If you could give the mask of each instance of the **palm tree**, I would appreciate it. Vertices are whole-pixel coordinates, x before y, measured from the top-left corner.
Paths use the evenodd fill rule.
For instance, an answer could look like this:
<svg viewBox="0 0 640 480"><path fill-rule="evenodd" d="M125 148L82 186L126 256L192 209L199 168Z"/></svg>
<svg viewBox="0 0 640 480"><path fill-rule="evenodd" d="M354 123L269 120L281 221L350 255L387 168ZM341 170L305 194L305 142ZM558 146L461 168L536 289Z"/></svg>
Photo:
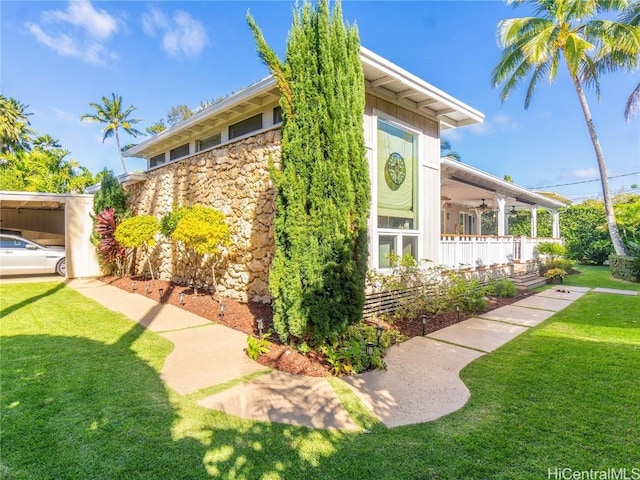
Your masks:
<svg viewBox="0 0 640 480"><path fill-rule="evenodd" d="M529 106L538 83L545 79L552 83L556 78L559 65L563 60L578 96L596 156L599 169L609 231L616 254L626 256L627 250L621 239L615 219L604 154L600 145L585 94L585 86L594 86L599 95L598 74L619 69L630 69L636 66L640 49L638 28L628 24L599 18L599 14L609 10L623 10L629 6L628 0L506 0L507 4L527 3L532 5L536 16L503 20L498 25L498 36L502 51L502 56L492 75L492 86L496 87L502 85L501 98L504 102L520 83L530 76L525 98L525 110Z"/></svg>
<svg viewBox="0 0 640 480"><path fill-rule="evenodd" d="M31 136L36 133L29 126L30 124L28 118L32 114L26 111L30 107L23 104L11 97L0 95L0 151L16 152L22 150L29 150L30 146Z"/></svg>
<svg viewBox="0 0 640 480"><path fill-rule="evenodd" d="M48 151L50 150L57 149L61 148L61 144L60 144L58 139L53 138L50 134L38 135L33 141L34 148Z"/></svg>
<svg viewBox="0 0 640 480"><path fill-rule="evenodd" d="M132 126L142 120L128 118L136 108L134 106L130 106L123 110L122 103L122 96L112 93L111 99L104 96L102 98L102 104L94 103L88 104L95 110L95 114L83 114L81 117L82 120L101 123L105 125L102 131L104 133L103 142L108 138L115 136L118 152L122 165L123 170L126 174L127 171L121 147L118 131L122 129L127 133L135 138L145 134Z"/></svg>
<svg viewBox="0 0 640 480"><path fill-rule="evenodd" d="M637 113L640 108L640 84L639 82L630 95L626 103L624 114L625 119L629 122ZM635 1L630 5L628 9L623 12L620 17L620 21L632 25L636 26L640 25L640 1Z"/></svg>
<svg viewBox="0 0 640 480"><path fill-rule="evenodd" d="M441 139L440 148L440 158L450 160L460 161L461 159L460 155L457 152L453 151L450 142L447 140Z"/></svg>

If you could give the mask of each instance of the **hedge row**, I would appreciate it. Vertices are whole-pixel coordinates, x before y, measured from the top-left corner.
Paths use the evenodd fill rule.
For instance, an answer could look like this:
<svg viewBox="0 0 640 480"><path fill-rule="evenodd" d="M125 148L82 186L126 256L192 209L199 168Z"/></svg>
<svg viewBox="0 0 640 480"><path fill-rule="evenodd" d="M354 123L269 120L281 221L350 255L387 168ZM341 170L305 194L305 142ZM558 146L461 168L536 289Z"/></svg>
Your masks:
<svg viewBox="0 0 640 480"><path fill-rule="evenodd" d="M609 255L610 269L612 277L628 281L636 282L640 281L640 257L620 256L615 254Z"/></svg>

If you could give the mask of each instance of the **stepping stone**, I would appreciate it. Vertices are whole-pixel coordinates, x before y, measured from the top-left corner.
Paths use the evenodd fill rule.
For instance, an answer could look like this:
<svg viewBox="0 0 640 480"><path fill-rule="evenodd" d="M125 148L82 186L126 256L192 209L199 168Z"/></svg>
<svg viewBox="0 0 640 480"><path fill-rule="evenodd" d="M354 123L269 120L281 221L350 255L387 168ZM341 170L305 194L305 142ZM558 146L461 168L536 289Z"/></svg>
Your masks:
<svg viewBox="0 0 640 480"><path fill-rule="evenodd" d="M544 310L521 307L513 305L508 305L482 314L478 318L482 318L510 323L527 327L534 327L553 315L553 311Z"/></svg>
<svg viewBox="0 0 640 480"><path fill-rule="evenodd" d="M207 387L224 383L249 374L264 370L266 368L247 357L244 351L246 344L246 334L220 325L209 324L208 326L163 333L159 334L171 341L175 346L174 350L169 354L161 371L161 377L172 389L181 394L188 394Z"/></svg>
<svg viewBox="0 0 640 480"><path fill-rule="evenodd" d="M470 363L484 354L480 352L422 337L415 337L408 341L390 348L385 359L387 364L387 371L374 371L352 376L344 377L344 380L365 405L388 427L393 427L431 421L460 409L469 400L470 392L459 377L460 370Z"/></svg>
<svg viewBox="0 0 640 480"><path fill-rule="evenodd" d="M275 371L197 402L201 406L252 420L274 422L314 428L349 430L358 430L359 428L353 421L340 401L326 378L302 376Z"/></svg>
<svg viewBox="0 0 640 480"><path fill-rule="evenodd" d="M501 346L527 330L527 328L519 325L510 325L505 323L479 318L471 318L466 320L429 334L428 337L434 339L441 340L461 346L468 347L486 352L490 352Z"/></svg>
<svg viewBox="0 0 640 480"><path fill-rule="evenodd" d="M566 300L541 296L537 295L531 296L512 304L512 305L521 307L534 308L556 312L561 310L571 304L572 300Z"/></svg>
<svg viewBox="0 0 640 480"><path fill-rule="evenodd" d="M539 296L549 298L554 298L563 300L574 301L581 297L585 295L586 292L582 292L576 291L571 290L562 286L552 288L542 291L535 296Z"/></svg>
<svg viewBox="0 0 640 480"><path fill-rule="evenodd" d="M637 291L624 290L605 288L598 287L600 288L596 288L592 291L599 293L604 293L617 294L633 296L639 295Z"/></svg>

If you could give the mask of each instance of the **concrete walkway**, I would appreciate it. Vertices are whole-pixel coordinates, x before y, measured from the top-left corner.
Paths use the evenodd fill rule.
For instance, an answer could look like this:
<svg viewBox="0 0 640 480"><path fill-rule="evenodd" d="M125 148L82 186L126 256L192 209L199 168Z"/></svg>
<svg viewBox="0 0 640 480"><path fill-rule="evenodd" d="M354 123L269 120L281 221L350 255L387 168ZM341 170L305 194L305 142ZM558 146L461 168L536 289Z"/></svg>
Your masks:
<svg viewBox="0 0 640 480"><path fill-rule="evenodd" d="M344 378L345 382L382 423L390 427L431 421L457 410L467 402L470 392L460 379L459 372L468 364L542 322L586 293L589 288L560 286L434 332L426 337L417 337L389 349L386 359L388 370L369 372ZM265 370L263 366L249 359L245 354L246 334L218 325L172 305L162 304L140 295L135 296L96 280L71 280L68 285L88 297L128 317L171 341L176 346L166 359L160 375L166 384L180 394L190 394ZM226 412L243 418L327 429L353 430L358 429L326 379L300 376L276 371L257 377L199 401L201 406ZM629 292L595 289L604 293L630 294Z"/></svg>

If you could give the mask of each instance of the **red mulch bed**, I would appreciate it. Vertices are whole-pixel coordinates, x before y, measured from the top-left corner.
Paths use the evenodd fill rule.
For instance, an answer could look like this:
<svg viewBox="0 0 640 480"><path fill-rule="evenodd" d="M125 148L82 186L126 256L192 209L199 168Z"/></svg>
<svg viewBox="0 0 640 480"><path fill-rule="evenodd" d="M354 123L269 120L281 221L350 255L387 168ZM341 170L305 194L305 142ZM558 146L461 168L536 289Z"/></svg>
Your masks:
<svg viewBox="0 0 640 480"><path fill-rule="evenodd" d="M247 334L258 335L257 319L263 318L263 332L272 329L272 310L270 305L252 302L243 303L230 299L225 299L225 309L224 316L220 318L220 304L211 293L195 293L191 287L178 285L167 281L155 280L155 284L141 276L133 277L105 277L99 278L104 282L134 294L145 295L161 302L174 305L217 323L224 325ZM296 374L321 377L328 375L329 368L321 354L314 352L304 355L279 342L275 337L270 338L274 343L268 354L261 356L258 360L261 364L274 369ZM425 330L427 334L471 317L472 315L461 312L459 316L455 311L428 317ZM418 336L422 334L422 322L414 319L397 319L392 326L408 337ZM510 304L532 293L530 292L518 292L518 296L511 298L502 298L490 299L489 310ZM180 293L185 293L185 304L181 307L180 302ZM145 284L150 284L151 292L146 295ZM160 300L159 288L163 288L163 294ZM135 291L131 286L135 280ZM390 326L383 322L379 322L385 326Z"/></svg>

